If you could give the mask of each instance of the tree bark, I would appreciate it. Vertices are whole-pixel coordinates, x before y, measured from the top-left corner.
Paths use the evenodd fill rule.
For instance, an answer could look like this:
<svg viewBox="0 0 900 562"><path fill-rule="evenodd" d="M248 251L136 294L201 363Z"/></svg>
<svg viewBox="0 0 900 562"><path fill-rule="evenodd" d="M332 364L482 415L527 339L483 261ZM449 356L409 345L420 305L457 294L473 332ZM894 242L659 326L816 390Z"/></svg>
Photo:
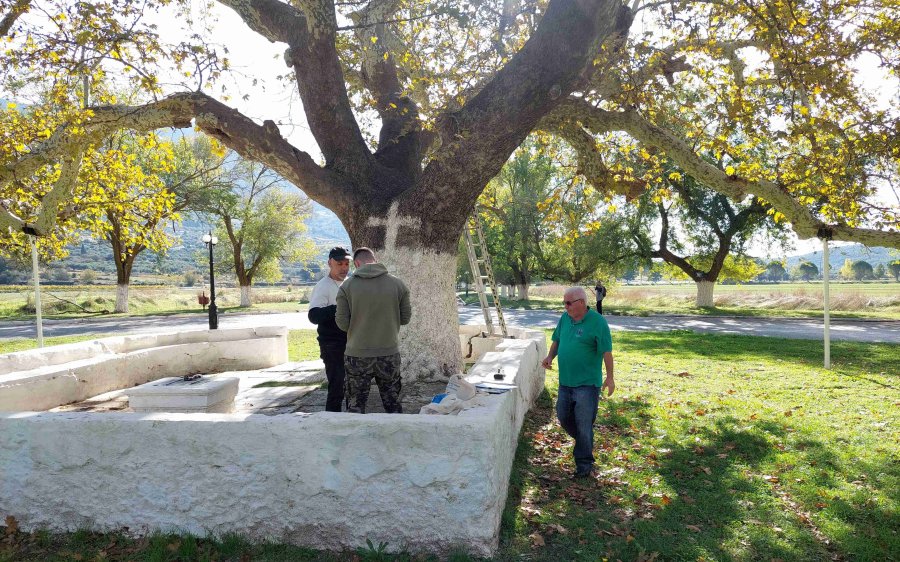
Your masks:
<svg viewBox="0 0 900 562"><path fill-rule="evenodd" d="M251 307L251 285L240 285L240 307Z"/></svg>
<svg viewBox="0 0 900 562"><path fill-rule="evenodd" d="M127 283L118 283L116 291L116 299L114 311L116 313L129 313L129 289L130 285Z"/></svg>
<svg viewBox="0 0 900 562"><path fill-rule="evenodd" d="M696 306L709 308L714 306L714 298L713 296L715 283L716 282L704 279L696 282L697 288Z"/></svg>
<svg viewBox="0 0 900 562"><path fill-rule="evenodd" d="M517 284L517 300L522 301L527 301L529 298L529 284L525 283L526 284Z"/></svg>
<svg viewBox="0 0 900 562"><path fill-rule="evenodd" d="M113 233L108 239L112 246L114 261L117 273L117 286L116 301L114 312L119 313L128 313L128 298L130 279L135 258L144 249L142 245L132 248L123 247L118 236ZM114 223L117 229L117 223Z"/></svg>
<svg viewBox="0 0 900 562"><path fill-rule="evenodd" d="M438 252L413 248L395 248L389 251L378 247L376 253L378 261L384 264L390 272L401 279L410 291L412 310L411 323L400 329L400 348L403 365L402 370L404 382L412 383L418 381L442 381L461 370L461 350L459 340L459 321L454 287L457 263L456 252Z"/></svg>

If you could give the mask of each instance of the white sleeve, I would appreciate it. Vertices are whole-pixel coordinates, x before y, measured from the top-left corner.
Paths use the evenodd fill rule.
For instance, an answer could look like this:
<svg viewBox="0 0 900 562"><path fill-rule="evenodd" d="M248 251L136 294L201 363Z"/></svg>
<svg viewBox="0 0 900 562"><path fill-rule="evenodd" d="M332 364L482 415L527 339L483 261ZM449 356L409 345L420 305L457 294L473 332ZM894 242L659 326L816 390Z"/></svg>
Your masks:
<svg viewBox="0 0 900 562"><path fill-rule="evenodd" d="M317 283L312 291L309 302L309 308L321 308L329 306L327 291L322 283Z"/></svg>

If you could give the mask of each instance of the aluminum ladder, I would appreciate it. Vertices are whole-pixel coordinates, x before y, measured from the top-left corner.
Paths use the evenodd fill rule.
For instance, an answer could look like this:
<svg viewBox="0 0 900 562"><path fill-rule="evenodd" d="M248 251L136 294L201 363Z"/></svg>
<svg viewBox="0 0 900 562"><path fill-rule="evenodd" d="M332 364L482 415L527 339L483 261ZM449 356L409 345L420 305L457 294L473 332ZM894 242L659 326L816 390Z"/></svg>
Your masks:
<svg viewBox="0 0 900 562"><path fill-rule="evenodd" d="M495 308L501 332L504 337L508 337L508 333L502 310L498 291L484 237L482 224L477 211L467 220L464 230L464 235L470 267L489 336L494 335L495 331L490 308ZM486 284L490 287L493 302L489 303Z"/></svg>

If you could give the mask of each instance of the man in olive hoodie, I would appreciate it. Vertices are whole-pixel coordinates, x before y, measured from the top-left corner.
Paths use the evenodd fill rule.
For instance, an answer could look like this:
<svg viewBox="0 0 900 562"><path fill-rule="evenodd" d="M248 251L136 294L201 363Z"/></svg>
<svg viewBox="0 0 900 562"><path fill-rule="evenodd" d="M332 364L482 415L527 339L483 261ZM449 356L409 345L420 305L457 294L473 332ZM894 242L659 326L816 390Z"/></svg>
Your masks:
<svg viewBox="0 0 900 562"><path fill-rule="evenodd" d="M341 285L336 298L336 311L335 320L338 327L348 333L345 354L345 398L348 412L364 413L373 376L379 389L384 408L387 413L402 413L400 398L401 384L399 342L399 326L408 324L411 318L409 291L403 282L389 273L383 264L377 263L374 252L368 248L362 247L354 250L353 261L356 268L352 276Z"/></svg>

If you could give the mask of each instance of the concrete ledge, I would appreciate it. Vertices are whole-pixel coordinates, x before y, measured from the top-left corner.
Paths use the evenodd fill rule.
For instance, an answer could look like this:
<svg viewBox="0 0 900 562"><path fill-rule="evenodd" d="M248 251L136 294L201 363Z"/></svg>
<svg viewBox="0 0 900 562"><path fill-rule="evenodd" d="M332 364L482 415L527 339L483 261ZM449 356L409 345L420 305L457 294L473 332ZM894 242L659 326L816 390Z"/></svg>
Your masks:
<svg viewBox="0 0 900 562"><path fill-rule="evenodd" d="M450 416L320 413L273 416L232 414L28 413L0 414L0 512L15 516L23 529L46 528L62 532L83 528L106 530L127 528L136 534L168 529L202 535L235 532L253 539L267 539L331 550L365 547L367 538L376 544L386 542L390 551L445 553L457 547L479 556L490 556L497 547L501 515L507 498L509 477L522 419L543 387L544 371L538 362L547 353L543 331L521 330L520 339L503 341L474 368L469 380L480 381L502 367L517 388L505 394L483 397L484 405Z"/></svg>
<svg viewBox="0 0 900 562"><path fill-rule="evenodd" d="M107 392L146 383L163 377L237 370L261 369L287 362L287 329L283 327L262 327L228 330L202 330L173 333L115 337L13 353L0 356L0 411L18 411L43 410L78 401Z"/></svg>

